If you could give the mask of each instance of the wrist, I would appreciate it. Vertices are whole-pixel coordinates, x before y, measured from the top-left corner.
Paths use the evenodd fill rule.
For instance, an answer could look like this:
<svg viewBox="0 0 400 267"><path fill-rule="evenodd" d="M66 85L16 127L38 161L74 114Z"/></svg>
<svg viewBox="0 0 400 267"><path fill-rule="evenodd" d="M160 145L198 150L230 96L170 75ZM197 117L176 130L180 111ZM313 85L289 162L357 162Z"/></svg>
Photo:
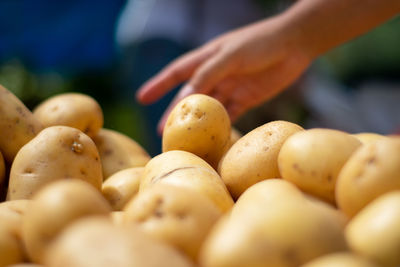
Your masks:
<svg viewBox="0 0 400 267"><path fill-rule="evenodd" d="M307 31L304 25L299 21L291 14L286 11L276 17L279 22L282 32L286 37L285 43L288 50L297 54L300 54L310 62L317 58L320 54L316 48L318 48L312 44L312 39L307 35Z"/></svg>

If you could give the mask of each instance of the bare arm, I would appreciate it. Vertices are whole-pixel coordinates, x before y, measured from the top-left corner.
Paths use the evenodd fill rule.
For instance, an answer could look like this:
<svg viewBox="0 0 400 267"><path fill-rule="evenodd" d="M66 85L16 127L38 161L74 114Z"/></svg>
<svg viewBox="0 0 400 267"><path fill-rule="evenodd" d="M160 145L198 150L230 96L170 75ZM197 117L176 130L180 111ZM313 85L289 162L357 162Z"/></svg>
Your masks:
<svg viewBox="0 0 400 267"><path fill-rule="evenodd" d="M394 16L400 12L400 0L301 0L295 4L281 16L282 18L289 27L297 27L299 36L299 41L306 50L309 55L314 58L337 46L365 33Z"/></svg>
<svg viewBox="0 0 400 267"><path fill-rule="evenodd" d="M298 78L315 58L332 48L364 33L387 20L400 12L400 0L301 0L281 14L225 34L182 56L170 64L140 88L137 94L138 100L144 104L153 103L182 82L186 82L161 119L158 130L162 131L167 116L174 105L180 100L190 94L197 93L209 94L219 100L226 108L233 121L248 110L268 100L286 88Z"/></svg>

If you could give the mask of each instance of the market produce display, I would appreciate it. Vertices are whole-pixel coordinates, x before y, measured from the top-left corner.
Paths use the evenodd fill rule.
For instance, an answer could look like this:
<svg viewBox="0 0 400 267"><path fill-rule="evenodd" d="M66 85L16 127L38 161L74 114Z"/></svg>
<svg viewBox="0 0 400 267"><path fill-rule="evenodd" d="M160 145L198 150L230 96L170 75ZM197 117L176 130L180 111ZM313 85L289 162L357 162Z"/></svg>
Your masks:
<svg viewBox="0 0 400 267"><path fill-rule="evenodd" d="M332 129L304 129L299 125L285 121L272 121L243 134L232 128L226 110L218 101L208 96L196 94L183 99L173 110L167 121L163 135L163 153L152 157L133 139L116 131L103 128L103 114L101 108L92 97L80 94L63 94L47 99L32 112L6 88L0 86L0 185L7 194L2 197L0 204L0 266L65 267L197 266L204 267L327 267L331 266L372 267L400 267L400 137L379 135L374 133L348 133Z"/></svg>

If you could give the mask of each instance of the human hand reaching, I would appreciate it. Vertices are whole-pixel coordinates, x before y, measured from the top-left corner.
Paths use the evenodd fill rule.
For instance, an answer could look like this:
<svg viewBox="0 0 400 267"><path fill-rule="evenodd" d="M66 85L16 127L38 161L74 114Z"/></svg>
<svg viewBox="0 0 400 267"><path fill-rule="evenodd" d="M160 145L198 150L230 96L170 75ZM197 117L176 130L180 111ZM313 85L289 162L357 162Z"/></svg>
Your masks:
<svg viewBox="0 0 400 267"><path fill-rule="evenodd" d="M201 47L179 58L166 67L157 75L141 87L137 94L137 98L141 103L150 104L157 100L181 83L187 82L173 100L161 119L159 125L159 131L162 132L167 117L172 108L183 98L194 93L200 93L209 95L217 99L225 106L232 121L235 121L238 117L251 108L259 105L272 97L289 85L308 67L310 60L297 44L295 39L297 35L286 30L278 18L273 18L223 35Z"/></svg>
<svg viewBox="0 0 400 267"><path fill-rule="evenodd" d="M318 0L300 0L292 7L280 15L242 28L223 35L207 43L203 46L189 53L182 56L170 64L140 88L137 94L137 99L144 104L149 104L154 102L181 83L186 83L178 93L165 112L160 121L158 129L161 134L168 115L177 102L189 95L195 93L202 93L215 97L225 106L233 122L246 111L266 101L293 83L306 69L314 59L328 50L357 36L364 33L400 12L400 2L396 0L338 0L334 1Z"/></svg>

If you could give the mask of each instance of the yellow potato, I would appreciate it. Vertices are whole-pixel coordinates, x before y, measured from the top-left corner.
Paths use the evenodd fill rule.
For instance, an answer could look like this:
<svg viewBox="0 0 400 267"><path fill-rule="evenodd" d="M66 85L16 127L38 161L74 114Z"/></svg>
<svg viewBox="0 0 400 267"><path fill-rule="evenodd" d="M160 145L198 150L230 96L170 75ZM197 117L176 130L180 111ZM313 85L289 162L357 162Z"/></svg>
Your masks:
<svg viewBox="0 0 400 267"><path fill-rule="evenodd" d="M102 179L101 165L98 152L94 143L89 137L77 129L65 126L53 126L45 129L21 149L16 156L11 168L9 185L7 198L10 200L23 199L28 199L45 184L62 179L75 178L85 180L100 190L101 189Z"/></svg>
<svg viewBox="0 0 400 267"><path fill-rule="evenodd" d="M199 249L212 226L222 214L220 210L206 197L196 191L182 187L159 183L144 191L139 195L132 199L124 209L126 213L126 223L137 223L142 231L150 235L172 245L196 261L198 255Z"/></svg>
<svg viewBox="0 0 400 267"><path fill-rule="evenodd" d="M9 229L9 224L0 220L0 267L4 267L16 263L23 262L24 258L24 255L20 241Z"/></svg>
<svg viewBox="0 0 400 267"><path fill-rule="evenodd" d="M0 127L1 131L0 138L0 149L6 161L11 164L15 156L22 146L26 144L38 134L43 128L40 123L18 98L0 84Z"/></svg>
<svg viewBox="0 0 400 267"><path fill-rule="evenodd" d="M235 128L231 128L230 142L231 144L232 145L238 141L243 135L236 129Z"/></svg>
<svg viewBox="0 0 400 267"><path fill-rule="evenodd" d="M359 255L353 253L347 252L340 253L336 253L325 255L303 265L300 267L379 267L376 264Z"/></svg>
<svg viewBox="0 0 400 267"><path fill-rule="evenodd" d="M322 211L322 209L328 209L328 205L318 205L304 197L301 192L288 182L281 179L270 179L258 183L246 190L240 197L230 213L217 223L207 238L200 254L200 265L206 267L219 267L264 266L275 267L279 266L296 267L322 255L347 249L343 232L344 227L342 219L332 211Z"/></svg>
<svg viewBox="0 0 400 267"><path fill-rule="evenodd" d="M54 241L57 236L67 225L80 218L87 216L99 214L106 215L111 211L110 206L98 190L86 182L76 179L69 179L54 182L45 187L34 196L32 205L27 212L23 221L22 230L23 239L29 256L32 261L38 263L43 263L44 259L44 254L48 246Z"/></svg>
<svg viewBox="0 0 400 267"><path fill-rule="evenodd" d="M108 200L113 210L121 210L130 199L138 193L140 184L141 177L144 171L144 167L135 167L133 168L125 169L117 172L112 175L103 183L102 188L102 193L104 197Z"/></svg>
<svg viewBox="0 0 400 267"><path fill-rule="evenodd" d="M128 267L132 266L159 267L188 267L194 266L189 260L172 248L163 243L154 240L134 227L126 227L124 228L115 226L108 220L96 218L86 218L75 223L65 230L51 248L47 251L45 267L86 267L90 266L103 267Z"/></svg>
<svg viewBox="0 0 400 267"><path fill-rule="evenodd" d="M176 150L165 152L151 159L145 167L140 186L140 192L156 183L163 183L172 184L178 186L190 188L206 196L213 201L218 208L224 212L229 210L233 205L233 200L220 177L218 174L209 164L199 157L189 152Z"/></svg>
<svg viewBox="0 0 400 267"><path fill-rule="evenodd" d="M351 220L346 229L346 238L351 249L360 254L377 262L381 266L395 267L400 265L400 195L400 191L394 191L385 194L374 200L363 209Z"/></svg>
<svg viewBox="0 0 400 267"><path fill-rule="evenodd" d="M278 156L278 163L280 172L283 178L293 183L302 190L308 193L318 197L331 203L335 203L335 186L338 175L343 166L352 154L362 144L356 138L344 132L330 129L311 129L294 134L288 138L282 147Z"/></svg>
<svg viewBox="0 0 400 267"><path fill-rule="evenodd" d="M361 133L353 134L354 137L358 139L361 143L366 144L373 142L381 138L386 138L386 136L374 133L363 132L365 133Z"/></svg>
<svg viewBox="0 0 400 267"><path fill-rule="evenodd" d="M20 263L16 264L9 265L6 267L45 267L42 265L31 263Z"/></svg>
<svg viewBox="0 0 400 267"><path fill-rule="evenodd" d="M172 110L168 118L163 132L162 143L162 148L163 152L174 150L182 150L190 152L202 158L216 169L219 161L230 142L231 129L229 116L224 107L219 101L206 95L199 94L195 94L187 97L180 101Z"/></svg>
<svg viewBox="0 0 400 267"><path fill-rule="evenodd" d="M26 211L30 208L31 202L30 200L16 200L14 201L9 201L0 203L0 266L8 266L8 264L22 262L26 258L25 251L22 239L22 222Z"/></svg>
<svg viewBox="0 0 400 267"><path fill-rule="evenodd" d="M25 213L30 209L32 200L11 200L13 201L8 201L0 203L0 221L1 221L9 225L9 228L13 235L15 235L20 241L22 238L22 223Z"/></svg>
<svg viewBox="0 0 400 267"><path fill-rule="evenodd" d="M277 160L278 154L283 143L291 135L303 129L300 126L286 121L273 121L257 128L253 130L238 140L227 152L221 160L219 167L219 172L228 189L234 198L238 198L248 187L260 181L271 178L280 178Z"/></svg>
<svg viewBox="0 0 400 267"><path fill-rule="evenodd" d="M117 226L121 226L125 224L125 212L123 211L114 211L110 213L110 218L112 223Z"/></svg>
<svg viewBox="0 0 400 267"><path fill-rule="evenodd" d="M362 146L355 152L343 167L339 175L336 186L336 200L339 207L349 216L354 216L360 210L375 198L389 191L400 189L400 138L389 137L380 139Z"/></svg>
<svg viewBox="0 0 400 267"><path fill-rule="evenodd" d="M31 263L20 263L16 264L9 265L6 267L45 267L42 265Z"/></svg>
<svg viewBox="0 0 400 267"><path fill-rule="evenodd" d="M231 133L230 138L229 145L225 147L224 156L226 153L233 145L234 144L243 136L237 129L233 128L231 128ZM223 157L222 155L221 159Z"/></svg>
<svg viewBox="0 0 400 267"><path fill-rule="evenodd" d="M104 181L113 174L121 170L134 167L142 167L150 160L150 156L148 154L137 142L125 135L109 129L101 129L97 135L93 140L97 147L99 152L103 170Z"/></svg>
<svg viewBox="0 0 400 267"><path fill-rule="evenodd" d="M65 93L63 94L57 95L47 99L34 109L33 114L45 127L60 125L73 127L79 129L90 137L94 137L103 126L103 114L101 108L95 99L87 95L76 93Z"/></svg>

